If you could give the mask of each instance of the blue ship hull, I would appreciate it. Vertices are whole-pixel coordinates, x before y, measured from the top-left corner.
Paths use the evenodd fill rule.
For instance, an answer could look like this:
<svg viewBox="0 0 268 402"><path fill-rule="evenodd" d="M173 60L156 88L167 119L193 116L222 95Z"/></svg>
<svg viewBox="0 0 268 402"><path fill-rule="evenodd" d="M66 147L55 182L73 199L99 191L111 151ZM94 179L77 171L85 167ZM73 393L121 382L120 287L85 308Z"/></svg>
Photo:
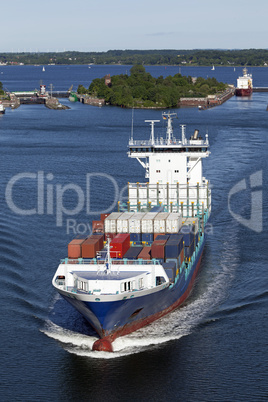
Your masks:
<svg viewBox="0 0 268 402"><path fill-rule="evenodd" d="M118 337L131 333L144 326L149 324L172 311L185 301L192 289L195 277L199 268L205 242L205 236L202 236L190 263L182 265L179 274L175 277L175 282L157 292L139 297L135 297L122 300L107 302L101 301L87 302L74 298L63 295L67 301L73 305L85 318L96 331L100 337L108 340L111 342Z"/></svg>

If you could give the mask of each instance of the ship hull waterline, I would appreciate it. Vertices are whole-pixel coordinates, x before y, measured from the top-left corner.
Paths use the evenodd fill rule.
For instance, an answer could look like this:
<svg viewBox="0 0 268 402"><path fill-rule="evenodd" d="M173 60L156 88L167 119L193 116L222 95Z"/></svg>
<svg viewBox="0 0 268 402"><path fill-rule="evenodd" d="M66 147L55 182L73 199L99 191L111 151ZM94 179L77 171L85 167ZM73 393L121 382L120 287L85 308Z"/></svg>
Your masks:
<svg viewBox="0 0 268 402"><path fill-rule="evenodd" d="M251 96L253 91L253 89L251 88L244 88L246 89L237 88L236 91L236 96Z"/></svg>
<svg viewBox="0 0 268 402"><path fill-rule="evenodd" d="M126 300L118 302L108 302L104 308L104 303L100 302L91 303L79 300L60 292L64 299L70 303L73 307L81 313L100 337L93 345L93 350L113 351L112 343L116 338L127 335L140 329L148 325L171 312L180 306L188 297L193 287L195 279L201 263L205 239L203 239L187 280L183 281L184 275L171 287L166 288L154 294ZM110 311L110 321L105 318L102 310ZM93 304L100 307L93 312L94 308L91 308ZM119 305L117 309L114 308L115 303ZM136 315L132 312L139 311ZM103 313L102 322L100 318Z"/></svg>

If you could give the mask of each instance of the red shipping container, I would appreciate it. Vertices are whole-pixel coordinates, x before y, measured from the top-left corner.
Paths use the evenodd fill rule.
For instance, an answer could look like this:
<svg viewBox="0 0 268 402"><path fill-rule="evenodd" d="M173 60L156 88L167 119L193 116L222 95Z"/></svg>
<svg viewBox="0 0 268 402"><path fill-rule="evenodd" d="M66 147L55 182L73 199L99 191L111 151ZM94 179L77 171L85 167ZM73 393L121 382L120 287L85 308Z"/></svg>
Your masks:
<svg viewBox="0 0 268 402"><path fill-rule="evenodd" d="M111 249L110 250L110 254L111 258L123 258L124 254L127 252L130 247L130 234L128 233L124 233L126 234L117 234L113 239L110 244Z"/></svg>
<svg viewBox="0 0 268 402"><path fill-rule="evenodd" d="M151 259L151 247L144 247L143 249L138 256L138 259L149 260Z"/></svg>
<svg viewBox="0 0 268 402"><path fill-rule="evenodd" d="M157 258L164 259L165 257L165 248L166 240L156 240L152 243L151 250L151 257L153 258Z"/></svg>
<svg viewBox="0 0 268 402"><path fill-rule="evenodd" d="M104 235L98 235L94 234L90 236L90 239L97 239L98 241L98 247L97 251L99 251L103 249L103 247Z"/></svg>
<svg viewBox="0 0 268 402"><path fill-rule="evenodd" d="M89 237L90 238L86 239L82 245L82 258L95 258L98 250L99 240L100 239L93 239Z"/></svg>
<svg viewBox="0 0 268 402"><path fill-rule="evenodd" d="M109 213L104 213L106 214L101 214L100 219L100 220L104 222L104 221L106 218L107 217L111 214Z"/></svg>
<svg viewBox="0 0 268 402"><path fill-rule="evenodd" d="M81 258L82 254L82 249L81 247L85 239L73 239L68 245L68 258L73 259Z"/></svg>
<svg viewBox="0 0 268 402"><path fill-rule="evenodd" d="M103 221L99 220L101 221L92 221L92 232L95 233L95 232L102 233L104 232L104 225Z"/></svg>

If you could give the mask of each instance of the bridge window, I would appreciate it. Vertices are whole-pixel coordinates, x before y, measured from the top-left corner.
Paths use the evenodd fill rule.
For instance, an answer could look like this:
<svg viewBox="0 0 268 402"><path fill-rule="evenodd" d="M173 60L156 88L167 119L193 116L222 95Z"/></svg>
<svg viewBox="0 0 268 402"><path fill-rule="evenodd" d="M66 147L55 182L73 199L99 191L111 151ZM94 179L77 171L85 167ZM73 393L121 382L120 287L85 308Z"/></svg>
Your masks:
<svg viewBox="0 0 268 402"><path fill-rule="evenodd" d="M178 173L179 173L179 170L176 170L173 172Z"/></svg>
<svg viewBox="0 0 268 402"><path fill-rule="evenodd" d="M156 170L156 173L160 173L161 171L160 170Z"/></svg>

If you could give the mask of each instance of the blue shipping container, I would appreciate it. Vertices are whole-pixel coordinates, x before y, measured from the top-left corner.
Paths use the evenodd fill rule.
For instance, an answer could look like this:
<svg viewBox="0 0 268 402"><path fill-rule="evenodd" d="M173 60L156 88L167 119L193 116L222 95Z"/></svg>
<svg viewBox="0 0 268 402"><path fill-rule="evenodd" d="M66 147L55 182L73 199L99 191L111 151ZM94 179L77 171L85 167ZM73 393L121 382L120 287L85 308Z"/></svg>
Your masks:
<svg viewBox="0 0 268 402"><path fill-rule="evenodd" d="M123 258L132 259L130 260L137 259L138 255L139 255L143 248L142 246L135 246L130 248L129 248L127 252L125 254Z"/></svg>
<svg viewBox="0 0 268 402"><path fill-rule="evenodd" d="M175 262L170 261L165 263L164 262L163 266L168 277L172 283L175 279L176 273L176 266Z"/></svg>
<svg viewBox="0 0 268 402"><path fill-rule="evenodd" d="M135 242L139 242L143 241L141 240L142 236L141 238L141 233L130 233L130 241Z"/></svg>
<svg viewBox="0 0 268 402"><path fill-rule="evenodd" d="M166 259L166 263L170 263L175 264L177 270L177 268L178 268L180 264L179 263L179 259L177 258L168 258L170 259Z"/></svg>
<svg viewBox="0 0 268 402"><path fill-rule="evenodd" d="M183 240L185 244L186 247L189 247L192 243L194 239L194 226L192 225L185 225L181 227L180 232L182 235L183 233Z"/></svg>
<svg viewBox="0 0 268 402"><path fill-rule="evenodd" d="M194 251L194 240L189 247L185 247L184 250L184 256L187 258L191 257Z"/></svg>
<svg viewBox="0 0 268 402"><path fill-rule="evenodd" d="M169 235L164 234L162 235L158 235L155 240L164 240L168 241L169 239Z"/></svg>
<svg viewBox="0 0 268 402"><path fill-rule="evenodd" d="M154 237L153 233L142 233L142 242L144 242L148 243L148 244L153 242L154 238Z"/></svg>
<svg viewBox="0 0 268 402"><path fill-rule="evenodd" d="M165 258L177 258L179 255L183 247L183 235L180 235L176 238L170 238L167 242L165 246Z"/></svg>

